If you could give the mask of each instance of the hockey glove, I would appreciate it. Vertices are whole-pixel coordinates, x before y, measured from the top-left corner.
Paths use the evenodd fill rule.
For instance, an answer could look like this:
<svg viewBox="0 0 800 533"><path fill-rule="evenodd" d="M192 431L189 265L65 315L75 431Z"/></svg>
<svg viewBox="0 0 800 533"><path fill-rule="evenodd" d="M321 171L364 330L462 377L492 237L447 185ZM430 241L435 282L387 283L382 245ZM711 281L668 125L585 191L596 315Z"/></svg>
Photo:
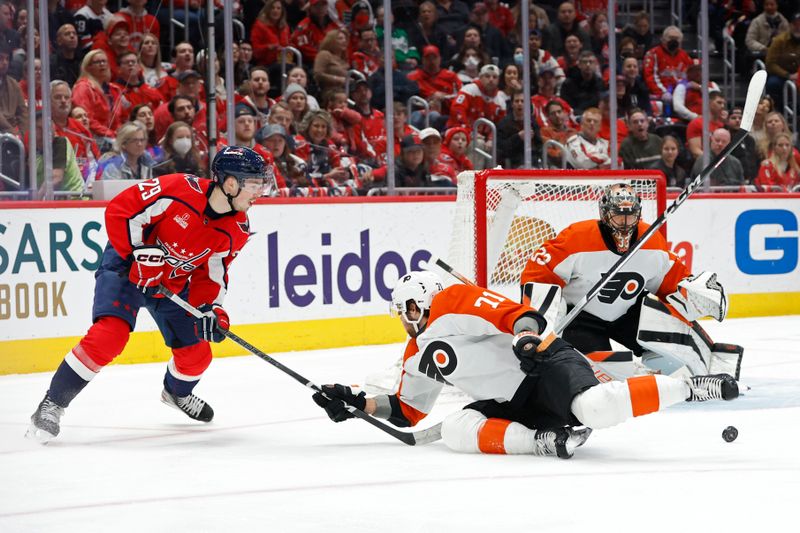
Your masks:
<svg viewBox="0 0 800 533"><path fill-rule="evenodd" d="M156 294L163 275L165 263L165 253L163 249L158 246L152 245L136 246L132 252L133 261L129 273L129 280L141 291L146 295L151 296Z"/></svg>
<svg viewBox="0 0 800 533"><path fill-rule="evenodd" d="M228 315L221 306L214 304L204 304L197 308L204 314L201 318L196 319L196 329L198 338L211 342L220 342L224 340L226 335L223 333L229 329L230 323Z"/></svg>
<svg viewBox="0 0 800 533"><path fill-rule="evenodd" d="M537 375L537 367L542 363L546 361L549 357L565 347L569 347L568 343L560 338L555 337L546 345L545 349L540 349L541 345L545 340L532 332L528 331L523 331L516 335L512 342L512 348L515 354L520 361L520 368L525 374L532 375Z"/></svg>
<svg viewBox="0 0 800 533"><path fill-rule="evenodd" d="M726 295L723 287L717 280L717 274L709 272L703 272L695 276L689 276L678 283L678 291L666 296L666 300L682 315L690 322L694 321L704 316L710 316L721 322L726 317L728 304Z"/></svg>
<svg viewBox="0 0 800 533"><path fill-rule="evenodd" d="M354 417L354 415L347 410L347 404L363 411L366 405L366 395L363 391L355 394L350 387L339 384L332 385L323 385L322 388L323 393L318 392L313 394L312 398L316 404L324 409L331 420L337 423Z"/></svg>

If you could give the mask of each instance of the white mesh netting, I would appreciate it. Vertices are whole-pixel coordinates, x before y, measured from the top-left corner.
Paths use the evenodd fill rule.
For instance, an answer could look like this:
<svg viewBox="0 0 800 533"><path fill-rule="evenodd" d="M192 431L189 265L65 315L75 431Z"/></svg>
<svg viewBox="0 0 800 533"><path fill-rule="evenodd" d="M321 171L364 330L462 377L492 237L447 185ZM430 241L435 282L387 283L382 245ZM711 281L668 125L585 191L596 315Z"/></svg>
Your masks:
<svg viewBox="0 0 800 533"><path fill-rule="evenodd" d="M663 186L659 187L658 182L664 179L658 173L614 171L565 171L560 175L551 171L515 171L489 170L482 173L464 172L458 176L458 190L448 262L457 271L481 284L478 274L480 261L486 265L488 287L518 285L520 274L527 260L540 245L574 222L599 218L598 201L605 186L622 181L632 184L643 200L642 219L650 223L657 218L665 203ZM477 229L483 223L486 229L484 246L480 245ZM486 210L476 210L476 203L485 197Z"/></svg>

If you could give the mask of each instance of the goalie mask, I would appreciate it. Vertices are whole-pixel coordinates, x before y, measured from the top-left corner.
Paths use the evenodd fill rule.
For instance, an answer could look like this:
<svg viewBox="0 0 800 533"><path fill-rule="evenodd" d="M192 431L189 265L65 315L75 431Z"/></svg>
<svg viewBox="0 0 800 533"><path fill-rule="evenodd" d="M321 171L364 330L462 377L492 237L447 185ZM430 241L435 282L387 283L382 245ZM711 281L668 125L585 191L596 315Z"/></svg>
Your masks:
<svg viewBox="0 0 800 533"><path fill-rule="evenodd" d="M391 313L396 316L402 317L404 321L413 326L415 332L420 332L420 322L422 318L428 316L432 301L434 296L443 290L443 285L439 277L434 272L411 272L401 278L392 292ZM409 302L414 303L419 311L419 316L415 318L410 317Z"/></svg>
<svg viewBox="0 0 800 533"><path fill-rule="evenodd" d="M629 249L632 237L641 217L641 199L635 192L632 186L624 183L619 183L606 187L599 201L600 220L610 230L619 253L625 253Z"/></svg>

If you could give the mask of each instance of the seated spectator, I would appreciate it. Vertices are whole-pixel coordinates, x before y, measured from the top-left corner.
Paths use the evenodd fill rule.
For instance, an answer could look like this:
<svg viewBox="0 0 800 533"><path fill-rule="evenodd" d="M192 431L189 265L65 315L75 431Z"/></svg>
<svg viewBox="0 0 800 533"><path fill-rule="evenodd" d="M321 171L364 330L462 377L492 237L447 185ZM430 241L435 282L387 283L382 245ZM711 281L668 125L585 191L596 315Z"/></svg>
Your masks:
<svg viewBox="0 0 800 533"><path fill-rule="evenodd" d="M329 31L321 42L314 63L313 71L315 81L321 93L333 88L344 89L347 79L349 68L349 63L347 55L347 49L349 38L346 32L337 29Z"/></svg>
<svg viewBox="0 0 800 533"><path fill-rule="evenodd" d="M625 113L637 107L645 111L649 117L652 113L649 91L646 84L640 74L638 61L633 57L627 57L622 62L622 79L617 78L617 83L624 86L624 94L622 98L622 110L618 112Z"/></svg>
<svg viewBox="0 0 800 533"><path fill-rule="evenodd" d="M175 69L167 76L161 77L159 85L155 86L164 96L164 101L170 101L177 93L180 82L179 80L184 72L196 72L194 69L194 63L195 59L193 46L187 42L181 42L176 44L172 52Z"/></svg>
<svg viewBox="0 0 800 533"><path fill-rule="evenodd" d="M70 118L74 119L88 130L89 130L90 126L89 114L85 109L79 106L72 105L72 109L70 112Z"/></svg>
<svg viewBox="0 0 800 533"><path fill-rule="evenodd" d="M353 102L353 109L360 114L365 136L370 145L377 151L379 146L385 146L386 140L386 134L384 113L374 108L371 104L372 92L368 82L361 80L357 80L351 83L350 90L350 97ZM379 153L378 157L386 155Z"/></svg>
<svg viewBox="0 0 800 533"><path fill-rule="evenodd" d="M500 80L499 88L509 96L514 90L522 90L521 67L514 63L510 63L503 68Z"/></svg>
<svg viewBox="0 0 800 533"><path fill-rule="evenodd" d="M139 53L139 59L142 71L144 82L155 88L160 87L163 78L168 77L167 70L172 66L168 63L161 62L161 48L158 37L152 33L148 33L143 36Z"/></svg>
<svg viewBox="0 0 800 533"><path fill-rule="evenodd" d="M537 29L532 29L529 33L529 53L533 64L536 68L535 74L539 75L545 70L552 70L555 75L556 92L559 89L565 78L565 73L559 64L557 59L548 51L541 48L542 41L541 32Z"/></svg>
<svg viewBox="0 0 800 533"><path fill-rule="evenodd" d="M699 60L694 60L693 64L687 68L686 79L679 81L673 92L672 104L673 116L687 122L695 119L702 115L703 98L702 83L702 67ZM718 92L719 88L715 82L709 80L708 89L709 93L716 91Z"/></svg>
<svg viewBox="0 0 800 533"><path fill-rule="evenodd" d="M488 14L489 22L500 31L503 36L507 36L513 31L515 20L513 14L507 5L496 0L486 0L485 4L488 10Z"/></svg>
<svg viewBox="0 0 800 533"><path fill-rule="evenodd" d="M206 108L201 96L201 76L198 71L188 70L179 72L177 80L178 84L173 98L160 104L154 111L156 137L162 137L170 123L175 120L181 120L192 125L197 133L202 133L205 139L206 124ZM186 111L184 102L180 108L176 105L169 105L179 97L187 99L191 102L191 115L180 111Z"/></svg>
<svg viewBox="0 0 800 533"><path fill-rule="evenodd" d="M290 30L286 18L286 11L282 0L266 0L263 7L259 12L252 26L250 35L252 42L253 57L258 65L272 65L281 61L281 51L290 44Z"/></svg>
<svg viewBox="0 0 800 533"><path fill-rule="evenodd" d="M50 57L50 75L53 80L62 80L72 86L76 83L80 73L81 58L77 51L79 45L77 32L75 28L72 24L64 24L58 30L56 34L55 47L55 51Z"/></svg>
<svg viewBox="0 0 800 533"><path fill-rule="evenodd" d="M117 102L120 96L118 88L109 84L111 73L106 53L101 50L92 50L84 56L81 66L81 76L74 86L72 97L73 105L82 107L89 115L90 129L101 148L116 136L116 129L122 120L121 113L113 112L110 102Z"/></svg>
<svg viewBox="0 0 800 533"><path fill-rule="evenodd" d="M714 170L711 174L710 182L712 186L736 186L745 184L742 166L739 160L734 156L728 155ZM711 156L711 160L721 153L730 142L731 138L730 132L722 126L712 131L710 146ZM691 177L696 178L704 168L702 157L698 157L691 170Z"/></svg>
<svg viewBox="0 0 800 533"><path fill-rule="evenodd" d="M778 4L777 0L764 0L763 5L763 12L754 18L749 24L746 35L745 42L748 51L752 57L762 59L766 58L767 51L774 38L778 35L789 31L789 22L778 10Z"/></svg>
<svg viewBox="0 0 800 533"><path fill-rule="evenodd" d="M463 47L459 53L453 61L457 75L462 84L462 86L473 82L478 78L480 70L484 65L489 64L489 58L483 51L478 48L467 46L469 47Z"/></svg>
<svg viewBox="0 0 800 533"><path fill-rule="evenodd" d="M459 0L436 0L436 9L439 29L446 35L458 35L462 33L469 22L469 8L466 3Z"/></svg>
<svg viewBox="0 0 800 533"><path fill-rule="evenodd" d="M670 135L665 135L662 140L661 147L661 154L660 159L653 164L650 168L663 172L666 178L668 187L677 187L684 188L687 184L687 177L686 172L680 164L676 163L681 150L681 145L678 139Z"/></svg>
<svg viewBox="0 0 800 533"><path fill-rule="evenodd" d="M395 66L402 71L409 71L415 69L419 62L420 58L418 50L411 44L408 34L405 30L397 25L393 24L391 39L392 45L394 52L393 56L396 64ZM379 24L375 28L379 45L383 48L383 26ZM382 17L383 6L379 5L376 11L379 17ZM391 14L393 23L395 17Z"/></svg>
<svg viewBox="0 0 800 533"><path fill-rule="evenodd" d="M492 25L489 20L489 11L487 5L483 2L476 2L473 6L470 17L471 26L475 28L480 32L482 47L492 59L496 63L503 64L511 60L513 51L508 42L498 28Z"/></svg>
<svg viewBox="0 0 800 533"><path fill-rule="evenodd" d="M578 67L579 58L583 50L583 45L577 35L568 35L565 40L563 55L557 57L557 61L564 73L565 77L579 71L579 65Z"/></svg>
<svg viewBox="0 0 800 533"><path fill-rule="evenodd" d="M581 121L579 133L570 137L567 141L566 147L571 165L578 169L608 169L611 165L608 141L598 136L602 119L602 112L597 107L590 107L584 111Z"/></svg>
<svg viewBox="0 0 800 533"><path fill-rule="evenodd" d="M271 162L271 156L261 144L257 143L255 139L257 128L256 124L257 114L256 110L248 104L241 102L235 105L234 120L234 145L247 147L252 149L264 157L267 162Z"/></svg>
<svg viewBox="0 0 800 533"><path fill-rule="evenodd" d="M586 50L580 54L578 73L572 72L568 75L561 88L561 96L573 109L576 115L581 115L585 109L598 106L600 96L605 90L605 84L597 73L598 64L594 53Z"/></svg>
<svg viewBox="0 0 800 533"><path fill-rule="evenodd" d="M306 92L306 100L309 110L316 110L320 109L319 103L315 96L308 93L308 76L304 68L297 66L299 67L294 67L288 72L287 79L287 89L289 84L294 83L300 85Z"/></svg>
<svg viewBox="0 0 800 533"><path fill-rule="evenodd" d="M565 114L566 121L568 126L573 128L577 128L577 122L574 117L572 107L562 98L556 95L556 90L555 75L553 69L543 69L538 78L538 92L532 98L533 112L540 127L546 127L549 123L549 117L547 111L547 104L552 101L557 101L561 106Z"/></svg>
<svg viewBox="0 0 800 533"><path fill-rule="evenodd" d="M692 63L692 59L686 51L681 48L681 44L683 37L682 31L677 26L668 26L663 30L660 44L647 51L644 57L643 76L647 84L651 97L671 106L672 92L679 81L685 77L686 71ZM667 117L671 114L664 112Z"/></svg>
<svg viewBox="0 0 800 533"><path fill-rule="evenodd" d="M133 107L140 104L149 104L154 110L162 103L163 97L161 93L144 82L141 75L141 67L135 52L129 51L120 53L118 73L116 81L111 83L119 92L118 100L113 104L119 108L118 112L128 114Z"/></svg>
<svg viewBox="0 0 800 533"><path fill-rule="evenodd" d="M114 16L106 21L105 26L105 32L95 36L92 48L105 51L108 59L112 79L116 79L118 75L119 65L119 58L122 54L133 50L130 44L130 28L127 20L118 16Z"/></svg>
<svg viewBox="0 0 800 533"><path fill-rule="evenodd" d="M270 124L261 129L257 136L259 140L271 155L277 172L276 177L279 188L286 187L293 189L300 187L310 187L311 183L306 175L304 162L292 153L293 140L281 124Z"/></svg>
<svg viewBox="0 0 800 533"><path fill-rule="evenodd" d="M142 42L147 34L156 35L160 35L160 26L156 17L148 13L146 9L147 0L127 0L128 7L119 9L116 16L120 16L126 20L130 28L130 45L135 50L140 50Z"/></svg>
<svg viewBox="0 0 800 533"><path fill-rule="evenodd" d="M598 107L600 109L602 117L601 124L598 136L610 142L611 138L610 95L608 91L604 91L600 96ZM628 135L628 127L627 122L623 115L618 114L616 124L617 146L620 147L625 139Z"/></svg>
<svg viewBox="0 0 800 533"><path fill-rule="evenodd" d="M773 140L770 155L762 161L757 177L754 183L762 189L769 190L773 187L779 187L785 191L792 191L795 186L800 185L800 167L792 153L793 151L791 135L787 133L778 133Z"/></svg>
<svg viewBox="0 0 800 533"><path fill-rule="evenodd" d="M418 83L420 96L428 101L430 108L429 122L433 123L439 130L448 119L451 101L455 98L462 86L462 82L456 74L452 71L441 68L441 58L438 48L432 45L424 47L421 67L408 74L408 79ZM412 113L411 122L418 128L424 124L424 111Z"/></svg>
<svg viewBox="0 0 800 533"><path fill-rule="evenodd" d="M21 89L19 83L8 74L11 52L6 42L0 42L0 133L9 133L20 136L26 132L28 127L28 108L26 104L26 98Z"/></svg>
<svg viewBox="0 0 800 533"><path fill-rule="evenodd" d="M607 15L603 12L594 12L589 19L589 32L591 47L597 58L600 64L600 69L602 73L608 69L609 59L608 40L609 26Z"/></svg>
<svg viewBox="0 0 800 533"><path fill-rule="evenodd" d="M331 116L333 132L331 136L340 152L355 156L359 162L367 162L377 166L377 153L368 141L366 137L361 119L361 114L347 107L347 95L343 89L330 89L323 96L326 109Z"/></svg>
<svg viewBox="0 0 800 533"><path fill-rule="evenodd" d="M78 10L74 15L75 26L78 32L81 53L87 53L92 47L96 34L103 32L105 25L114 15L106 8L107 0L87 0L86 5Z"/></svg>
<svg viewBox="0 0 800 533"><path fill-rule="evenodd" d="M796 82L798 78L798 70L800 66L800 11L792 16L789 30L776 36L768 48L765 62L768 75L765 92L772 97L778 110L783 108L783 85L789 80Z"/></svg>
<svg viewBox="0 0 800 533"><path fill-rule="evenodd" d="M307 163L306 173L310 181L316 186L337 189L339 193L354 195L358 187L353 178L358 175L358 171L348 158L343 158L332 139L333 130L331 115L326 111L308 111L300 125L297 140L296 154Z"/></svg>
<svg viewBox="0 0 800 533"><path fill-rule="evenodd" d="M457 177L461 172L474 170L474 166L468 155L468 148L470 140L470 132L468 128L464 127L455 127L446 130L442 150L443 155L452 158L451 164L454 168Z"/></svg>
<svg viewBox="0 0 800 533"><path fill-rule="evenodd" d="M395 157L399 157L400 153L400 142L404 137L413 133L413 131L407 121L408 118L406 105L396 100L393 104L393 123L394 151ZM380 163L385 165L387 156L387 139L385 135L372 144L378 155Z"/></svg>
<svg viewBox="0 0 800 533"><path fill-rule="evenodd" d="M431 177L429 171L424 162L424 153L423 146L419 140L412 135L407 135L401 139L400 145L401 149L400 155L395 161L395 185L398 187L425 187L432 186ZM385 180L386 172L386 167L382 167L374 170L374 178L379 181Z"/></svg>
<svg viewBox="0 0 800 533"><path fill-rule="evenodd" d="M42 64L40 58L34 58L34 74L35 78L34 97L35 100L33 106L29 100L29 96L28 77L23 77L19 82L19 86L22 93L25 98L25 102L29 109L31 108L36 109L42 107L42 89L41 85L42 73ZM27 59L24 64L24 71L27 72Z"/></svg>
<svg viewBox="0 0 800 533"><path fill-rule="evenodd" d="M22 46L22 41L19 33L14 23L14 9L12 5L9 1L5 0L0 3L0 46L8 47L9 55Z"/></svg>
<svg viewBox="0 0 800 533"><path fill-rule="evenodd" d="M200 176L206 175L202 165L202 159L201 155L195 146L191 125L181 121L176 121L169 126L160 144L160 149L163 154L163 160L153 167L153 176L161 176L176 173L185 173Z"/></svg>
<svg viewBox="0 0 800 533"><path fill-rule="evenodd" d="M709 113L710 121L708 130L712 132L720 128L724 128L724 114L726 111L726 100L720 91L710 92L708 99L709 101ZM690 121L686 129L687 146L692 158L696 159L702 156L703 146L702 136L703 126L703 122L702 115Z"/></svg>
<svg viewBox="0 0 800 533"><path fill-rule="evenodd" d="M376 72L383 65L383 58L375 30L370 27L360 31L358 35L358 45L352 56L352 68L360 72L367 78Z"/></svg>
<svg viewBox="0 0 800 533"><path fill-rule="evenodd" d="M497 137L503 141L498 143L497 150L498 161L494 164L499 164L506 168L520 168L524 162L524 140L525 136L524 123L524 112L525 100L524 93L520 88L511 93L511 111L497 124ZM537 161L541 152L542 141L539 132L538 125L532 111L531 116L531 161Z"/></svg>
<svg viewBox="0 0 800 533"><path fill-rule="evenodd" d="M419 138L423 145L424 159L424 164L428 169L431 179L432 186L442 187L455 185L457 179L454 159L442 151L442 140L440 132L434 128L428 127L420 131Z"/></svg>
<svg viewBox="0 0 800 533"><path fill-rule="evenodd" d="M544 107L544 111L547 116L547 126L542 127L541 132L541 136L543 143L549 140L554 140L565 146L568 139L577 133L575 129L569 125L568 117L562 103L557 100L552 100ZM563 154L561 149L550 145L547 150L548 160L554 166L561 167Z"/></svg>
<svg viewBox="0 0 800 533"><path fill-rule="evenodd" d="M327 0L310 0L306 5L307 17L301 20L290 36L290 44L301 52L304 64L314 64L321 42L328 32L339 29L335 22L330 18L328 14Z"/></svg>
<svg viewBox="0 0 800 533"><path fill-rule="evenodd" d="M442 30L438 20L438 15L435 3L430 0L426 0L419 4L419 10L417 23L407 28L411 45L418 51L422 50L427 46L433 45L437 47L442 57L449 58L456 52L457 44L454 35Z"/></svg>
<svg viewBox="0 0 800 533"><path fill-rule="evenodd" d="M307 101L307 92L303 87L295 83L289 83L284 91L282 101L286 103L293 114L293 123L296 131L299 131L299 125L304 119L310 110Z"/></svg>
<svg viewBox="0 0 800 533"><path fill-rule="evenodd" d="M132 108L129 117L129 122L138 121L144 125L147 133L147 150L153 160L157 162L163 161L164 157L164 153L160 144L155 134L155 124L153 108L150 104L144 103L136 105Z"/></svg>
<svg viewBox="0 0 800 533"><path fill-rule="evenodd" d="M630 38L634 40L636 46L635 51L635 57L640 60L643 58L646 52L655 46L655 37L650 28L650 14L646 10L635 13L632 24L625 25L621 34L622 38Z"/></svg>
<svg viewBox="0 0 800 533"><path fill-rule="evenodd" d="M290 137L294 134L293 121L294 116L287 103L283 101L280 101L273 105L268 116L268 124L277 124L281 125Z"/></svg>
<svg viewBox="0 0 800 533"><path fill-rule="evenodd" d="M270 108L274 105L275 101L267 96L271 87L267 69L261 66L255 66L250 71L249 83L250 89L250 95L244 99L247 103L257 110L257 114L256 127L259 128L266 124Z"/></svg>
<svg viewBox="0 0 800 533"><path fill-rule="evenodd" d="M747 135L741 143L733 150L732 155L738 158L743 168L743 172L746 183L752 183L758 172L760 160L756 146L756 142L752 136ZM743 111L741 107L734 107L730 112L726 120L726 127L730 132L732 137L739 131L741 123Z"/></svg>
<svg viewBox="0 0 800 533"><path fill-rule="evenodd" d="M588 35L580 27L576 15L576 10L573 2L562 2L558 8L557 20L549 25L543 32L543 47L554 55L559 56L564 54L564 50L565 40L568 35L575 35L581 40L583 50L591 50L591 44Z"/></svg>
<svg viewBox="0 0 800 533"><path fill-rule="evenodd" d="M55 136L65 137L70 143L74 153L75 159L85 184L91 184L95 180L100 151L91 133L84 124L75 119L70 117L72 91L65 81L55 80L50 83L51 97L51 117L53 124L53 132Z"/></svg>
<svg viewBox="0 0 800 533"><path fill-rule="evenodd" d="M774 144L776 137L779 133L784 133L791 134L788 124L784 116L776 110L768 114L765 121L764 133L764 137L757 142L756 147L761 160L770 157L771 148ZM794 149L795 158L800 162L800 155L796 149Z"/></svg>
<svg viewBox="0 0 800 533"><path fill-rule="evenodd" d="M71 145L66 138L55 135L52 139L52 147L51 158L52 168L49 176L52 182L52 190L57 191L67 191L79 193L87 190L75 158L74 152ZM45 172L45 165L42 148L43 144L42 121L36 120L37 150L36 159L37 199L44 199L46 193Z"/></svg>
<svg viewBox="0 0 800 533"><path fill-rule="evenodd" d="M628 127L629 133L620 146L619 154L623 161L624 169L642 169L651 168L652 164L659 160L662 156L661 149L662 139L657 135L648 132L649 119L642 109L633 109L628 117Z"/></svg>
<svg viewBox="0 0 800 533"><path fill-rule="evenodd" d="M113 150L103 155L99 163L98 179L150 179L153 175L152 168L155 163L149 155L146 149L147 143L147 133L143 124L136 122L128 122L121 126L114 141Z"/></svg>
<svg viewBox="0 0 800 533"><path fill-rule="evenodd" d="M471 125L479 118L485 118L496 123L502 119L506 112L507 95L499 90L499 81L500 71L497 66L490 64L481 68L478 79L474 82L463 86L460 90L455 100L451 105L448 127L453 127L461 125Z"/></svg>
<svg viewBox="0 0 800 533"><path fill-rule="evenodd" d="M757 146L761 142L762 142L766 135L765 126L766 116L771 112L775 110L774 101L769 95L763 95L758 104L751 129L749 134L755 141Z"/></svg>

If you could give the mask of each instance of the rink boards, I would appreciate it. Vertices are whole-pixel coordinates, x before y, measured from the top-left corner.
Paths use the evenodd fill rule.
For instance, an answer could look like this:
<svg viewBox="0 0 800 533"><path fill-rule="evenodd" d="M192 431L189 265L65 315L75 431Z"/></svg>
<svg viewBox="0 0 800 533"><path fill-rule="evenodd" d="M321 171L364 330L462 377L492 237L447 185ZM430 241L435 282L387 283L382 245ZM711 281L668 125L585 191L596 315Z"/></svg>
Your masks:
<svg viewBox="0 0 800 533"><path fill-rule="evenodd" d="M402 273L416 268L432 254L448 257L453 201L438 198L408 199L353 199L327 200L268 200L253 207L250 214L253 236L231 268L229 292L225 304L239 335L268 352L272 352L398 342L405 336L398 323L387 315L391 286ZM0 206L0 374L52 370L90 325L95 270L106 241L102 202L58 202ZM800 196L755 194L699 196L690 198L667 223L670 246L696 271L715 270L731 297L730 317L800 314L800 269L798 265ZM128 347L116 361L126 363L166 360L169 356L150 316L142 312ZM239 347L227 341L214 347L216 356L243 354Z"/></svg>

